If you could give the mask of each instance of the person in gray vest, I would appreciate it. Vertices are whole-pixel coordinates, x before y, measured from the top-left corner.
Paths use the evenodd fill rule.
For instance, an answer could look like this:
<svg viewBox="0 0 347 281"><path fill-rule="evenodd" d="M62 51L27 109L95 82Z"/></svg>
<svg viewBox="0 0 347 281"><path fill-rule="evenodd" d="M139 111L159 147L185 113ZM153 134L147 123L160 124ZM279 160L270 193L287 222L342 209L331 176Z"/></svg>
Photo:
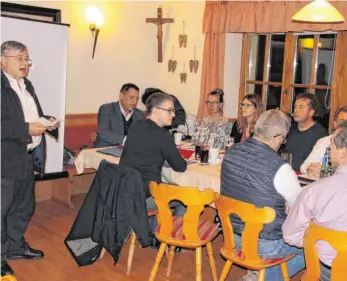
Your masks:
<svg viewBox="0 0 347 281"><path fill-rule="evenodd" d="M286 137L290 127L290 119L286 114L278 110L268 110L260 116L255 126L253 137L248 139L244 142L234 144L227 152L222 163L221 178L221 194L228 197L241 201L253 204L259 207L272 207L276 212L276 219L271 223L265 225L259 237L259 255L268 258L276 258L285 257L291 254L298 255L287 263L290 276L294 275L305 267L303 250L289 245L284 242L282 232L282 225L287 217L286 210L286 204L290 207L293 205L297 197L301 192L301 188L296 175L291 166L281 159L277 152L282 144L286 142ZM244 224L236 215L231 215L231 220L234 232L236 246L240 251L242 240L241 235L244 229ZM280 266L276 266L266 270L266 281L279 281L283 280ZM257 280L257 272L253 272L240 279L250 281Z"/></svg>

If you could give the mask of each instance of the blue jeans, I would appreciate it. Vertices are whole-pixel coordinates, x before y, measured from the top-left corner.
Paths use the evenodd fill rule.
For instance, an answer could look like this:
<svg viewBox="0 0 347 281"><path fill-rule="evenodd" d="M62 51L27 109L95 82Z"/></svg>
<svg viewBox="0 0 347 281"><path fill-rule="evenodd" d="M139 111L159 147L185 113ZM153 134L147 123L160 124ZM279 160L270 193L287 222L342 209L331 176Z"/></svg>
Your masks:
<svg viewBox="0 0 347 281"><path fill-rule="evenodd" d="M181 202L177 201L172 201L169 205L170 207L175 209L173 213L173 216L177 216L181 217L184 216L185 212L186 212L186 208ZM147 209L148 211L152 210L156 210L157 208L154 201L153 197L148 197L146 200ZM155 232L158 224L156 216L153 216L151 219L151 229L154 234Z"/></svg>
<svg viewBox="0 0 347 281"><path fill-rule="evenodd" d="M305 262L303 249L296 248L285 243L283 239L273 240L259 239L258 248L259 255L262 257L271 258L278 258L285 257L292 254L296 254L296 257L288 261L287 262L287 266L290 277L294 276L298 272L305 268ZM282 272L280 265L266 269L266 281L283 281L283 277ZM236 248L240 251L242 245L241 236L234 234Z"/></svg>

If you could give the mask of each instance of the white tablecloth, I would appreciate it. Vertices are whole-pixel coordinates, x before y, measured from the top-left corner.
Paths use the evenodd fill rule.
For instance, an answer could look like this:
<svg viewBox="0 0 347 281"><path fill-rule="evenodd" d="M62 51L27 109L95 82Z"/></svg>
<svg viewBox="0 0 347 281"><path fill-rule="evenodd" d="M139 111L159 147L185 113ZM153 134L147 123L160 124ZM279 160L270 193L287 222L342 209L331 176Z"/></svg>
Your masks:
<svg viewBox="0 0 347 281"><path fill-rule="evenodd" d="M197 163L195 164L189 164L187 170L183 173L176 172L169 168L163 168L162 172L163 182L173 183L182 186L199 188L197 189L201 190L205 190L206 188L210 188L216 192L220 193L220 184L221 164L208 165L204 166ZM85 168L93 168L97 170L101 161L104 159L112 163L118 164L120 159L119 157L112 156L97 152L100 148L96 149L83 149L75 160L75 164L78 174L82 174ZM305 177L311 180L316 180L311 178L306 175L302 175L303 180L298 179L302 186L308 185L305 181Z"/></svg>
<svg viewBox="0 0 347 281"><path fill-rule="evenodd" d="M216 192L220 193L220 179L221 165L219 164L210 165L202 166L197 163L195 164L189 164L187 170L183 173L176 172L169 168L163 168L162 175L165 180L170 183L174 183L180 185L180 186L195 187L201 190L205 190L206 188L210 188ZM91 168L98 169L100 162L104 159L112 163L118 164L120 159L119 157L112 156L97 152L98 149L83 149L75 160L75 164L78 174L82 174L85 168Z"/></svg>

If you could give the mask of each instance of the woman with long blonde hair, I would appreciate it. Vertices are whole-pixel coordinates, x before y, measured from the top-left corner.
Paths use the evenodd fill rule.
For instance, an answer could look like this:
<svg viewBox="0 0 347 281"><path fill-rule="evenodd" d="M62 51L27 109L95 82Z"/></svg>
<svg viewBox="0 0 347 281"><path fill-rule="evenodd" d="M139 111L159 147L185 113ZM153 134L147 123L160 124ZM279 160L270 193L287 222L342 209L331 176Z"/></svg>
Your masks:
<svg viewBox="0 0 347 281"><path fill-rule="evenodd" d="M234 123L230 137L234 137L234 143L244 141L249 137L253 135L254 128L257 121L259 117L263 111L261 99L260 95L254 94L249 94L245 96L240 104L239 116L238 121Z"/></svg>

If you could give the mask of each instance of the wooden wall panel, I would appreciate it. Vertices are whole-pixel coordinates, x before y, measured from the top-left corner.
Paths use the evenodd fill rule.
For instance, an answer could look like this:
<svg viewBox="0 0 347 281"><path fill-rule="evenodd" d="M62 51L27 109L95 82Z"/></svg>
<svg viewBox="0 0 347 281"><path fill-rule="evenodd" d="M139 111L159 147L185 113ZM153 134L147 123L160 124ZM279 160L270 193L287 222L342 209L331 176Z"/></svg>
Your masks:
<svg viewBox="0 0 347 281"><path fill-rule="evenodd" d="M330 128L332 128L332 125L334 113L338 108L347 105L347 31L338 32L336 46L336 53L335 60L334 75L332 87L332 100L330 112Z"/></svg>
<svg viewBox="0 0 347 281"><path fill-rule="evenodd" d="M241 65L240 76L239 99L240 102L247 93L247 89L246 80L248 80L249 75L249 64L251 48L251 35L249 34L244 34L243 36L242 51Z"/></svg>
<svg viewBox="0 0 347 281"><path fill-rule="evenodd" d="M295 57L295 53L296 39L292 32L288 32L286 35L285 44L284 54L283 77L282 84L281 103L281 107L280 109L285 112L289 113L291 112L292 96L292 89L290 85L293 81L293 73L294 71L293 66L293 62Z"/></svg>
<svg viewBox="0 0 347 281"><path fill-rule="evenodd" d="M262 93L262 95L261 93L263 107L266 108L267 100L267 85L264 84L264 82L268 82L269 78L268 73L269 67L270 61L269 63L270 53L271 35L268 34L267 36L266 34L265 52L264 57L263 76Z"/></svg>
<svg viewBox="0 0 347 281"><path fill-rule="evenodd" d="M66 115L65 124L65 128L64 145L69 148L73 150L79 150L83 146L93 147L93 142L92 135L97 132L97 113L86 113L84 114L70 114Z"/></svg>
<svg viewBox="0 0 347 281"><path fill-rule="evenodd" d="M81 114L66 114L65 119L65 125L66 127L87 126L97 125L97 113L85 113Z"/></svg>

